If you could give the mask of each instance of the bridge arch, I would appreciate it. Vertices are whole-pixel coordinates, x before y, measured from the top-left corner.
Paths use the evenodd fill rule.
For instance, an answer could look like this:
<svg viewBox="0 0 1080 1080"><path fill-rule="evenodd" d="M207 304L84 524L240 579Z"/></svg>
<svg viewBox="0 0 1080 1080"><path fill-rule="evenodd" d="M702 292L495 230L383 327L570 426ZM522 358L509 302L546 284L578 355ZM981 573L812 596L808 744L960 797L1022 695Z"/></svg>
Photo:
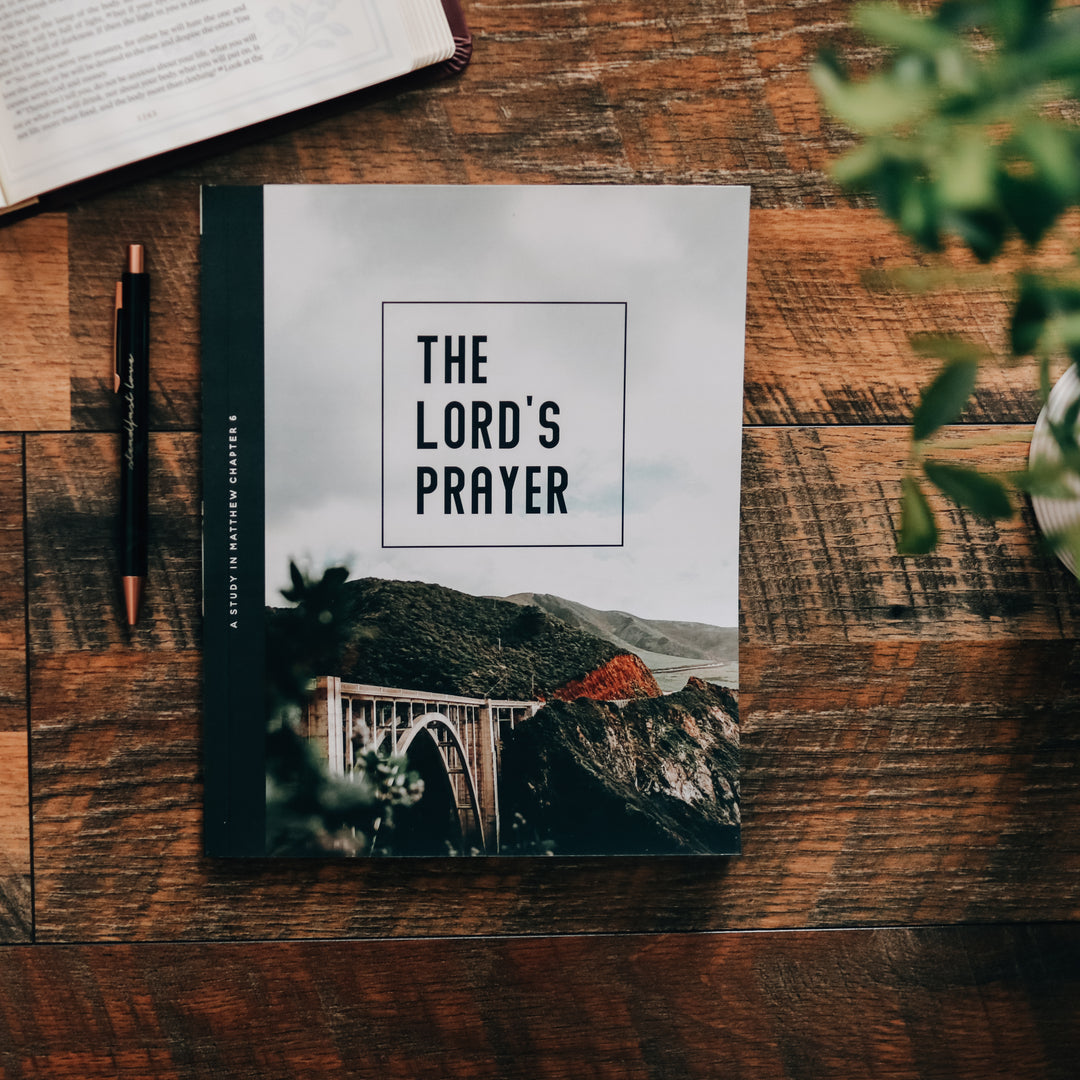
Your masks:
<svg viewBox="0 0 1080 1080"><path fill-rule="evenodd" d="M454 775L460 775L464 783L468 800L467 808L455 800L455 808L463 839L470 832L461 812L466 809L472 816L473 828L481 850L486 850L487 846L483 817L476 780L470 762L468 752L453 722L444 714L437 712L429 712L414 718L406 729L400 733L394 748L395 755L406 755L418 736L427 735L435 746L450 783L451 790L455 792ZM452 763L449 756L452 749L456 762Z"/></svg>
<svg viewBox="0 0 1080 1080"><path fill-rule="evenodd" d="M493 854L499 850L500 828L498 795L500 742L504 731L537 712L540 702L469 697L432 691L347 682L338 676L322 675L311 679L310 694L299 729L332 775L345 777L355 768L358 752L370 746L385 754L400 754L413 746L415 759L423 758L427 776L438 790L440 805L447 807L447 820L453 832L461 825L462 837L454 842ZM429 800L420 799L416 807Z"/></svg>

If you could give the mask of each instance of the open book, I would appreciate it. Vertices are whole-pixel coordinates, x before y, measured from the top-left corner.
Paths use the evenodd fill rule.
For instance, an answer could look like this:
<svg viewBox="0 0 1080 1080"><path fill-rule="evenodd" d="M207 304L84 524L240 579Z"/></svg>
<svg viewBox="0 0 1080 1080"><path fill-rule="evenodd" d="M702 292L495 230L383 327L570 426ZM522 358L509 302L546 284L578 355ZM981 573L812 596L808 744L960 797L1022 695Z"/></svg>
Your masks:
<svg viewBox="0 0 1080 1080"><path fill-rule="evenodd" d="M203 189L202 211L205 848L214 855L729 854L739 851L738 571L743 349L749 193L745 187L561 185L421 186L376 184Z"/></svg>
<svg viewBox="0 0 1080 1080"><path fill-rule="evenodd" d="M75 181L441 63L459 67L467 63L469 42L457 0L0 0L0 212Z"/></svg>

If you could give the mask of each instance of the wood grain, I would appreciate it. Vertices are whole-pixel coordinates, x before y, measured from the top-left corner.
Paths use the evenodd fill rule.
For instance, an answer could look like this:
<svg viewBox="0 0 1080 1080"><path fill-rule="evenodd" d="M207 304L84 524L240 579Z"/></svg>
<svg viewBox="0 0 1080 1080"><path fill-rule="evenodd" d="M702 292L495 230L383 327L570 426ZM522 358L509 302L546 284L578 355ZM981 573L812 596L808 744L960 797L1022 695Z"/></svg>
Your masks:
<svg viewBox="0 0 1080 1080"><path fill-rule="evenodd" d="M28 738L25 729L21 731L0 731L0 943L30 941L32 932L31 879Z"/></svg>
<svg viewBox="0 0 1080 1080"><path fill-rule="evenodd" d="M175 193L166 200L165 191L176 186L153 181L142 188L136 202L127 194L110 194L95 202L92 213L78 215L71 230L71 334L76 345L71 372L72 427L78 430L119 430L119 398L112 392L114 361L110 353L115 282L122 267L127 242L143 243L151 282L150 325L150 423L152 429L197 428L199 398L198 189L187 187L182 198ZM124 221L124 235L117 236L117 220Z"/></svg>
<svg viewBox="0 0 1080 1080"><path fill-rule="evenodd" d="M149 1076L199 1080L215 1075L262 1080L289 1077L424 1078L489 1077L493 1080L646 1080L683 1080L730 1075L766 1080L871 1076L889 1080L942 1077L957 1080L1062 1080L1072 1076L1080 1039L1080 933L1075 926L902 929L773 935L646 935L526 940L282 943L10 948L0 953L0 1066L9 1077L47 1076L51 1080L118 1080Z"/></svg>
<svg viewBox="0 0 1080 1080"><path fill-rule="evenodd" d="M195 436L161 433L150 438L149 568L140 623L129 633L124 624L117 559L119 512L119 441L116 435L73 434L32 436L27 443L27 490L29 615L32 649L37 653L99 649L120 643L133 649L187 650L197 646L200 614L200 545L198 493L198 445Z"/></svg>
<svg viewBox="0 0 1080 1080"><path fill-rule="evenodd" d="M5 388L0 400L0 431L68 428L70 417L70 344L67 319L67 218L55 213L17 222L0 229L0 377Z"/></svg>
<svg viewBox="0 0 1080 1080"><path fill-rule="evenodd" d="M0 942L29 941L32 924L30 876L31 872L30 841L27 682L23 506L23 465L22 438L15 436L0 436Z"/></svg>
<svg viewBox="0 0 1080 1080"><path fill-rule="evenodd" d="M953 247L934 259L918 252L875 210L839 208L819 210L755 210L751 215L747 305L745 422L749 424L907 424L922 391L941 365L941 359L917 355L911 338L929 335L959 336L987 352L976 391L963 419L971 423L1033 423L1041 406L1036 365L1011 359L1007 334L1015 289L1010 273L1025 267L1060 268L1071 263L1080 220L1072 216L1035 257L1014 244L992 272L977 266L972 256ZM947 275L939 287L923 292L902 286L894 276L903 271Z"/></svg>
<svg viewBox="0 0 1080 1080"><path fill-rule="evenodd" d="M0 436L0 731L26 731L26 643L24 549L23 457L22 438L17 436Z"/></svg>
<svg viewBox="0 0 1080 1080"><path fill-rule="evenodd" d="M927 492L941 531L941 544L931 556L908 560L895 554L895 532L899 525L899 486L908 452L908 433L901 428L764 428L745 431L744 448L740 572L743 638L751 644L929 639L1074 638L1080 626L1080 588L1043 547L1028 505L1019 499L1014 520L989 524L957 508L942 497ZM946 459L1005 472L1021 468L1025 463L1027 430L1002 427L948 431L942 438ZM989 438L990 445L964 446L968 437Z"/></svg>

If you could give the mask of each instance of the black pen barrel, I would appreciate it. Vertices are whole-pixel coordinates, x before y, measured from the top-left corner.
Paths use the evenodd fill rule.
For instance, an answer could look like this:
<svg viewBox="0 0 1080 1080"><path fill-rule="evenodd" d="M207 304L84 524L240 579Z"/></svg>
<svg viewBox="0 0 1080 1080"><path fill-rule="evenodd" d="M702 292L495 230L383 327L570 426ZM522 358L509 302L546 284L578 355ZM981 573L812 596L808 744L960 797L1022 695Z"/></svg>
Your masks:
<svg viewBox="0 0 1080 1080"><path fill-rule="evenodd" d="M125 272L121 278L122 304L118 330L121 413L121 513L122 539L120 551L122 576L144 578L147 572L148 440L149 362L149 276L144 273Z"/></svg>

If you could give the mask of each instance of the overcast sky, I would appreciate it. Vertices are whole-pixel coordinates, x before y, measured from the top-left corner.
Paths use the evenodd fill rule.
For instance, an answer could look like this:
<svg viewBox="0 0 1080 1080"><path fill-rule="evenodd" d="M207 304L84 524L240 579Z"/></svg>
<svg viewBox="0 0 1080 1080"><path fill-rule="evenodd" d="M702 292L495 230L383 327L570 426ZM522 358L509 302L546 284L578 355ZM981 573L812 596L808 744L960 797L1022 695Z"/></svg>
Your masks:
<svg viewBox="0 0 1080 1080"><path fill-rule="evenodd" d="M737 626L739 488L748 192L746 188L562 186L317 186L266 188L267 538L268 602L279 604L290 558L318 573L326 564L345 563L355 575L432 581L481 596L546 591L601 609L619 609L645 617ZM439 443L446 400L514 401L520 409L522 440L512 454L416 450L416 401L423 398L427 435ZM432 494L420 529L412 529L417 462L444 464L489 465L494 476L496 513L487 519L442 517L441 489ZM484 388L423 386L415 328L430 323L432 333L485 334ZM568 514L549 516L503 518L498 465L564 466ZM382 463L386 451L391 538L396 542L415 534L417 543L470 542L619 543L623 546L383 548ZM542 398L559 404L560 445L539 447L536 408ZM383 302L393 302L386 352L387 378L383 386ZM621 399L625 361L625 475Z"/></svg>

